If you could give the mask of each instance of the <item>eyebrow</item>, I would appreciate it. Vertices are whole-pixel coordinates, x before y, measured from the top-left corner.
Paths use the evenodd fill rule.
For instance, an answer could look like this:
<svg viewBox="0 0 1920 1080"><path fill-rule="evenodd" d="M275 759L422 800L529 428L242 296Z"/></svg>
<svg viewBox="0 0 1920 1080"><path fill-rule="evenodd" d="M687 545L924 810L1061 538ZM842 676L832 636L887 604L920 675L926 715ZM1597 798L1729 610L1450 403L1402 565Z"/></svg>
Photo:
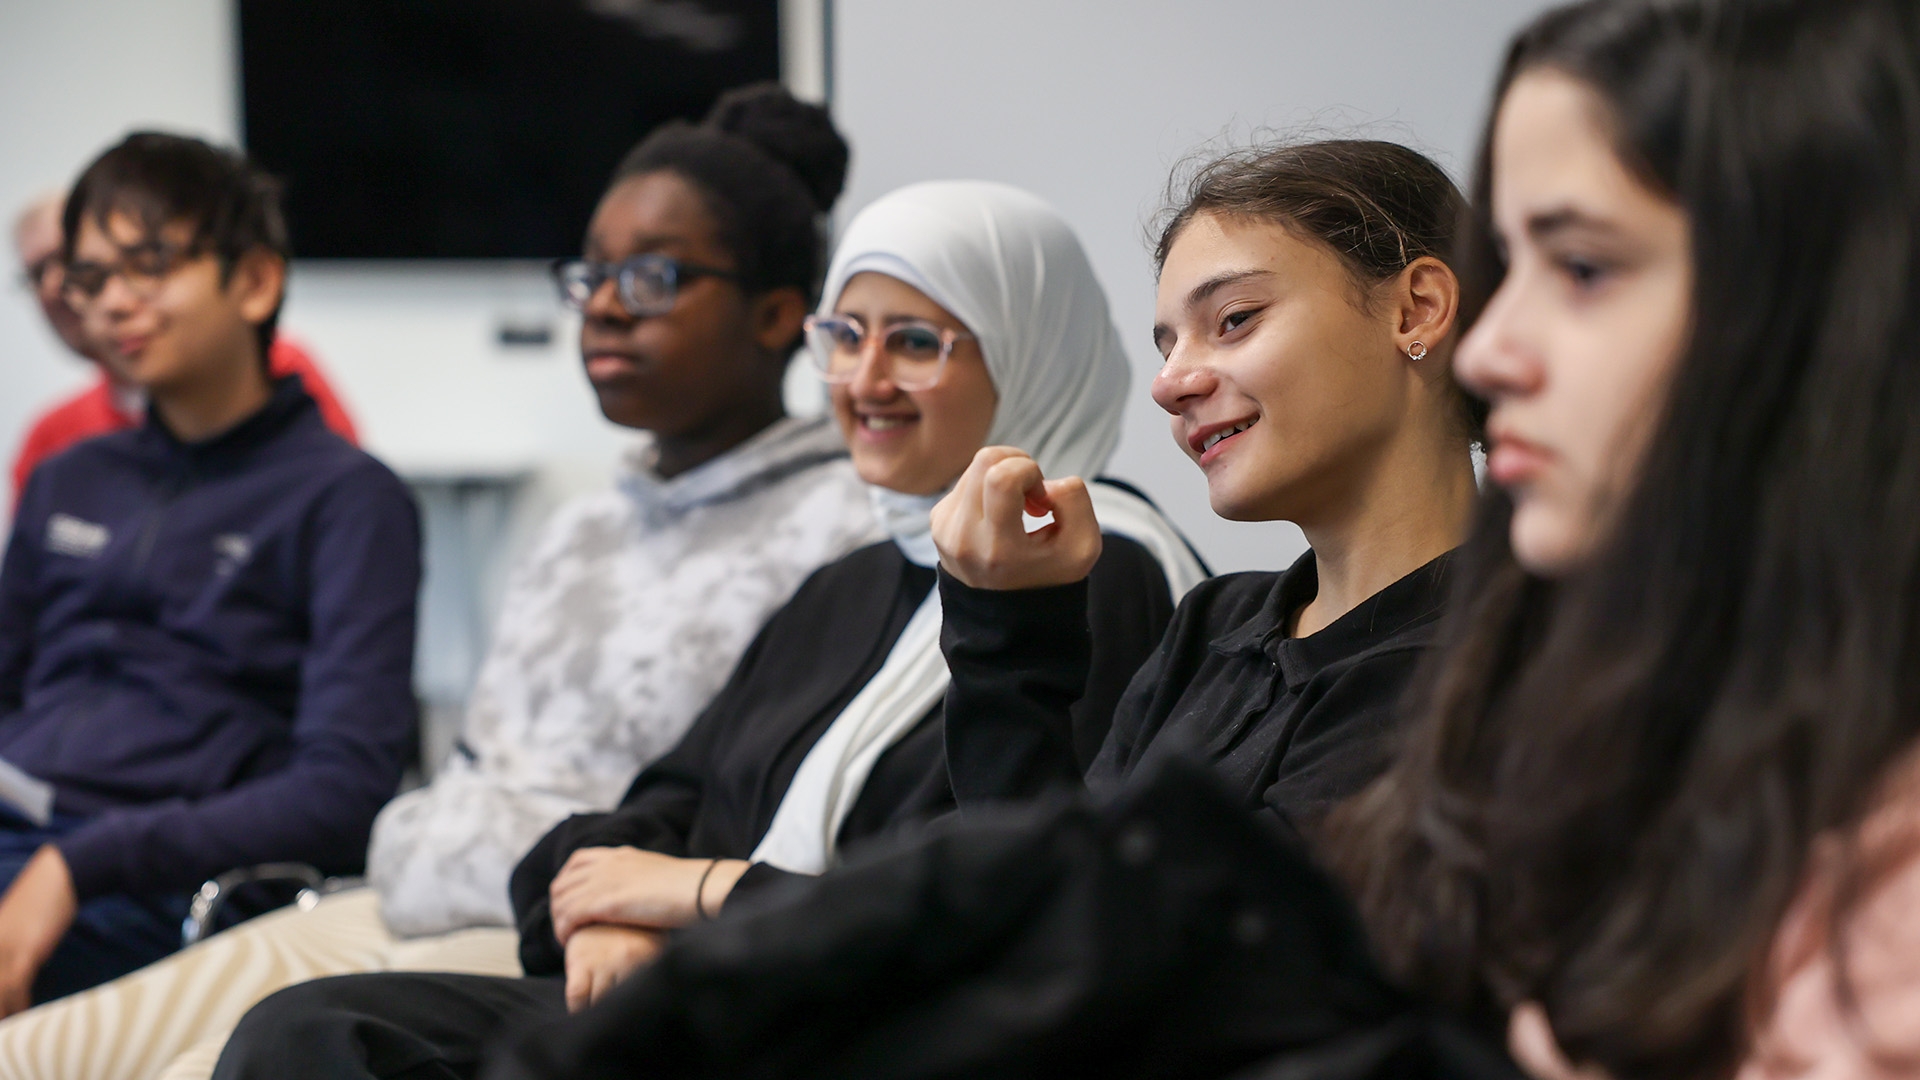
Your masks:
<svg viewBox="0 0 1920 1080"><path fill-rule="evenodd" d="M1184 303L1190 307L1199 304L1221 289L1253 279L1272 276L1272 271L1261 269L1245 269L1224 272L1199 283L1188 294Z"/></svg>
<svg viewBox="0 0 1920 1080"><path fill-rule="evenodd" d="M1618 227L1612 222L1573 207L1564 207L1531 215L1526 219L1525 230L1528 236L1538 242L1569 232L1586 231L1611 235L1619 232Z"/></svg>
<svg viewBox="0 0 1920 1080"><path fill-rule="evenodd" d="M182 245L170 245L167 241L151 235L147 239L127 244L122 244L110 238L105 242L115 249L118 256L124 258L135 253L147 251L164 250L170 246L180 249ZM70 269L94 266L108 265L100 260L86 258L81 256L76 245L74 258L63 260ZM57 250L46 257L50 259L61 259L61 253Z"/></svg>
<svg viewBox="0 0 1920 1080"><path fill-rule="evenodd" d="M907 323L920 323L944 329L938 322L925 316L903 313L887 313L881 319L879 325L888 327Z"/></svg>
<svg viewBox="0 0 1920 1080"><path fill-rule="evenodd" d="M1215 293L1224 288L1251 280L1273 276L1273 272L1265 269L1250 268L1223 272L1203 281L1190 290L1185 300L1185 306L1190 308L1199 305ZM1172 329L1163 323L1156 323L1152 329L1152 341L1164 357L1167 350L1165 339L1173 335Z"/></svg>
<svg viewBox="0 0 1920 1080"><path fill-rule="evenodd" d="M864 323L870 323L873 328L884 328L906 323L920 323L942 329L949 329L934 319L926 316L899 312L886 312L872 319L861 313L852 311L844 311L836 309L835 314L844 318L849 317L857 319ZM963 325L958 332L966 332Z"/></svg>
<svg viewBox="0 0 1920 1080"><path fill-rule="evenodd" d="M640 234L627 239L628 246L636 253L642 254L673 246L691 246L692 241L688 237L666 234ZM604 252L605 246L600 244L590 236L583 247L590 253Z"/></svg>

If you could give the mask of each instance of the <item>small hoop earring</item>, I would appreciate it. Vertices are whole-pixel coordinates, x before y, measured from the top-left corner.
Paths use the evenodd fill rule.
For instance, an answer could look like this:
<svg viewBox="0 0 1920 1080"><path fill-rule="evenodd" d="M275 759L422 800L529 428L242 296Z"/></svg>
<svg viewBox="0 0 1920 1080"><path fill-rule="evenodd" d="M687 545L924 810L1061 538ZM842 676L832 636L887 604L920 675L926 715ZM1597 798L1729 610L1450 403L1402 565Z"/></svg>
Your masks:
<svg viewBox="0 0 1920 1080"><path fill-rule="evenodd" d="M1428 351L1426 346L1421 342L1416 340L1410 344L1407 350L1407 354L1410 359L1417 362L1424 359Z"/></svg>

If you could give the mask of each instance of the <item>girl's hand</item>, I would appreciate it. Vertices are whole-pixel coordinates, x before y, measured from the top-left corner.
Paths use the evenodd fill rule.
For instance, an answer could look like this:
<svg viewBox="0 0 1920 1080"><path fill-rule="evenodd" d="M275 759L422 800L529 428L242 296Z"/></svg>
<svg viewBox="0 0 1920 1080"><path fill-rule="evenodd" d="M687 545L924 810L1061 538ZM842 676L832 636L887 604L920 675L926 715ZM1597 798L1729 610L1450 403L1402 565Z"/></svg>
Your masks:
<svg viewBox="0 0 1920 1080"><path fill-rule="evenodd" d="M565 956L565 995L568 1011L577 1012L597 1002L639 968L653 961L664 947L665 937L661 931L625 926L595 925L583 928L567 942Z"/></svg>
<svg viewBox="0 0 1920 1080"><path fill-rule="evenodd" d="M1078 477L1049 481L1029 454L1012 447L992 446L981 449L951 492L937 504L931 514L932 535L947 572L969 587L998 590L1028 589L1069 584L1086 578L1103 550L1100 529L1085 483ZM1022 512L1037 517L1052 513L1054 522L1028 533Z"/></svg>
<svg viewBox="0 0 1920 1080"><path fill-rule="evenodd" d="M570 856L550 886L550 906L556 936L564 947L582 927L604 923L660 929L682 927L701 918L696 896L704 878L704 912L714 915L749 864L742 860L683 859L632 847L581 848Z"/></svg>

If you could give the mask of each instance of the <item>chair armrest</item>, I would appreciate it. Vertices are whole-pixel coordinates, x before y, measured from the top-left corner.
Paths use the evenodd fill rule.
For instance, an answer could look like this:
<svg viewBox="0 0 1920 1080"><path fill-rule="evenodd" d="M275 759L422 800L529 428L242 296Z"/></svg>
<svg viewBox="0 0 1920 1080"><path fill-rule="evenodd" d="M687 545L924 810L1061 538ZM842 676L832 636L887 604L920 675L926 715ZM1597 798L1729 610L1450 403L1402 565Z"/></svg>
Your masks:
<svg viewBox="0 0 1920 1080"><path fill-rule="evenodd" d="M182 947L191 946L208 936L213 920L225 906L233 890L243 885L265 882L299 884L301 888L295 902L308 909L329 889L327 879L314 867L301 863L267 863L228 871L203 883L191 900L189 911L182 925Z"/></svg>

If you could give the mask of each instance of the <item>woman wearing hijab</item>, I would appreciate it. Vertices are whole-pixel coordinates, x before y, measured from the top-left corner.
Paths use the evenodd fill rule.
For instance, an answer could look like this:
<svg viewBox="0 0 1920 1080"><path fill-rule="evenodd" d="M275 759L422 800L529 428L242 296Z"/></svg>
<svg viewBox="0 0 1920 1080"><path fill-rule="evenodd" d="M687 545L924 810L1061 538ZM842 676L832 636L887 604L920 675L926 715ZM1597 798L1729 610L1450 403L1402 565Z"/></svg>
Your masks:
<svg viewBox="0 0 1920 1080"><path fill-rule="evenodd" d="M833 409L890 538L819 570L765 628L681 745L641 774L617 811L569 818L538 844L513 875L525 980L456 975L366 975L312 982L272 996L241 1022L215 1076L393 1075L436 1062L457 1071L474 1069L481 1045L507 1025L585 1007L658 952L666 930L713 916L735 895L833 866L846 846L933 818L953 808L943 746L946 667L939 650L940 612L928 513L986 443L1013 444L1056 472L1097 475L1118 439L1129 371L1101 289L1077 240L1059 216L1033 195L996 183L946 182L909 186L876 202L855 220L834 260L810 335L816 366L832 387ZM1205 574L1183 539L1145 500L1115 485L1091 485L1108 535L1082 596L1091 636L1089 674L1074 710L1078 744L1097 748L1121 691L1159 639L1176 601Z"/></svg>

